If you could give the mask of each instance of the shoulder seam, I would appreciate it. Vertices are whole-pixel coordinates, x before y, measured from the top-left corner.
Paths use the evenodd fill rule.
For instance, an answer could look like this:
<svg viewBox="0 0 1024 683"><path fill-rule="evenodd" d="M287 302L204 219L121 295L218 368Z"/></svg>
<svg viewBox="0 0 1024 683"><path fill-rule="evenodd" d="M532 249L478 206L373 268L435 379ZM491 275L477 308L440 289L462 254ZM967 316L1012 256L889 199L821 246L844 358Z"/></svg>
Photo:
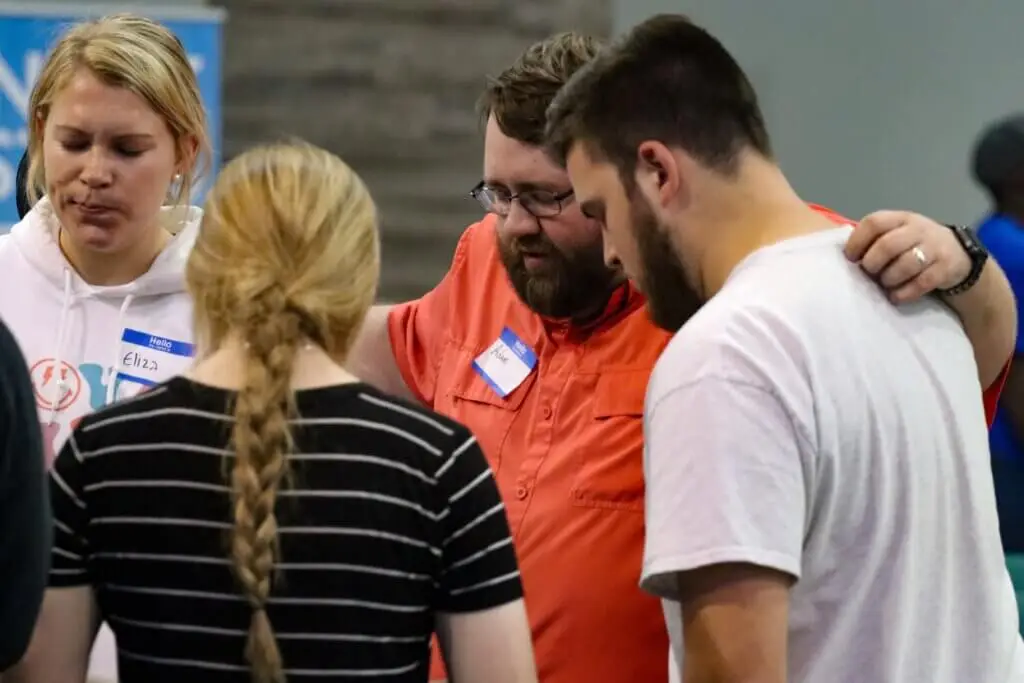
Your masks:
<svg viewBox="0 0 1024 683"><path fill-rule="evenodd" d="M708 381L716 381L761 393L771 397L779 406L787 418L793 431L809 450L814 450L814 442L811 437L803 427L791 407L779 394L775 389L746 380L732 378L716 373L708 373L675 385L670 389L662 394L655 403L651 404L649 408L645 408L645 422L649 420L664 401L672 395Z"/></svg>

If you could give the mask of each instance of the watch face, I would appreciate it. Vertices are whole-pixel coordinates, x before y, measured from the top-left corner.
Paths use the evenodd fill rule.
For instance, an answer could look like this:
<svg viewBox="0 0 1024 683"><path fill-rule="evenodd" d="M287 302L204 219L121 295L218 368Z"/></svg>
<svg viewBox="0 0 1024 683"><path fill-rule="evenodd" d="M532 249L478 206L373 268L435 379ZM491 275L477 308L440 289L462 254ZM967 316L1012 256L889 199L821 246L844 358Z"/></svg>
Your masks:
<svg viewBox="0 0 1024 683"><path fill-rule="evenodd" d="M988 255L988 251L972 230L968 230L966 231L970 245L969 249L975 253Z"/></svg>
<svg viewBox="0 0 1024 683"><path fill-rule="evenodd" d="M961 242L966 251L973 256L979 253L987 253L984 247L979 240L974 230L966 226L955 226L954 231Z"/></svg>
<svg viewBox="0 0 1024 683"><path fill-rule="evenodd" d="M972 288L979 280L983 269L989 257L989 253L974 231L971 227L955 225L948 225L955 235L968 256L971 263L971 270L964 280L951 288L939 290L940 294L948 296L961 294Z"/></svg>

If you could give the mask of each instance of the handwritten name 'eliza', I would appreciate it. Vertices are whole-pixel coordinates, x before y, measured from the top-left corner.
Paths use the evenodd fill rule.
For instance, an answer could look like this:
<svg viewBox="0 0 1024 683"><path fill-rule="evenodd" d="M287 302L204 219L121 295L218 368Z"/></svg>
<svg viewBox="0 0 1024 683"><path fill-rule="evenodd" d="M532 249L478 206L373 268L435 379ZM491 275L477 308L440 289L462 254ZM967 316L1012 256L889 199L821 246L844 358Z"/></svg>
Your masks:
<svg viewBox="0 0 1024 683"><path fill-rule="evenodd" d="M136 351L129 351L123 355L121 362L123 368L136 368L154 372L159 371L158 362L154 359L148 358Z"/></svg>

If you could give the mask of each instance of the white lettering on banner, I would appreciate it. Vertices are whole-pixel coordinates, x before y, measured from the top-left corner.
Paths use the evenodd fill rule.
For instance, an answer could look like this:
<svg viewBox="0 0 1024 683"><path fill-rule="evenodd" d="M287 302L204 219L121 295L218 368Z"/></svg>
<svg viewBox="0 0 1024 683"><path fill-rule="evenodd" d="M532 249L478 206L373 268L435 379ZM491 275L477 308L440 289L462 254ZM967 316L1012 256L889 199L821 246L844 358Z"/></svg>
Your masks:
<svg viewBox="0 0 1024 683"><path fill-rule="evenodd" d="M6 201L15 192L16 186L16 171L7 160L0 158L0 202Z"/></svg>
<svg viewBox="0 0 1024 683"><path fill-rule="evenodd" d="M9 62L0 53L0 91L18 112L22 115L23 119L27 121L27 112L31 90L41 71L44 59L44 51L32 50L24 54L23 71L23 78L19 79Z"/></svg>
<svg viewBox="0 0 1024 683"><path fill-rule="evenodd" d="M15 129L0 127L0 148L23 148L27 146L28 140L28 127L15 128Z"/></svg>
<svg viewBox="0 0 1024 683"><path fill-rule="evenodd" d="M19 78L15 70L4 56L0 53L0 91L17 111L21 114L23 119L27 121L27 113L31 91L42 70L46 52L39 50L29 50L24 53L22 73L23 77ZM201 55L191 55L189 59L196 73L201 73L205 67L205 57Z"/></svg>

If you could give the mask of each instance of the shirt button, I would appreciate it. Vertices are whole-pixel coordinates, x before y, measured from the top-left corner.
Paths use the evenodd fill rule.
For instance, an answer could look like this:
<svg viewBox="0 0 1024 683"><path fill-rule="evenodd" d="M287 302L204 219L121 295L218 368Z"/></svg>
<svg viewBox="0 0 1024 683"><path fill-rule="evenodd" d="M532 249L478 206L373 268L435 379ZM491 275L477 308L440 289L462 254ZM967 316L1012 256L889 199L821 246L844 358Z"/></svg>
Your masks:
<svg viewBox="0 0 1024 683"><path fill-rule="evenodd" d="M542 409L542 415L544 419L550 419L552 415L552 410L550 406L546 405Z"/></svg>
<svg viewBox="0 0 1024 683"><path fill-rule="evenodd" d="M528 497L529 492L528 488L525 486L519 486L516 490L516 496L518 500L523 500Z"/></svg>

